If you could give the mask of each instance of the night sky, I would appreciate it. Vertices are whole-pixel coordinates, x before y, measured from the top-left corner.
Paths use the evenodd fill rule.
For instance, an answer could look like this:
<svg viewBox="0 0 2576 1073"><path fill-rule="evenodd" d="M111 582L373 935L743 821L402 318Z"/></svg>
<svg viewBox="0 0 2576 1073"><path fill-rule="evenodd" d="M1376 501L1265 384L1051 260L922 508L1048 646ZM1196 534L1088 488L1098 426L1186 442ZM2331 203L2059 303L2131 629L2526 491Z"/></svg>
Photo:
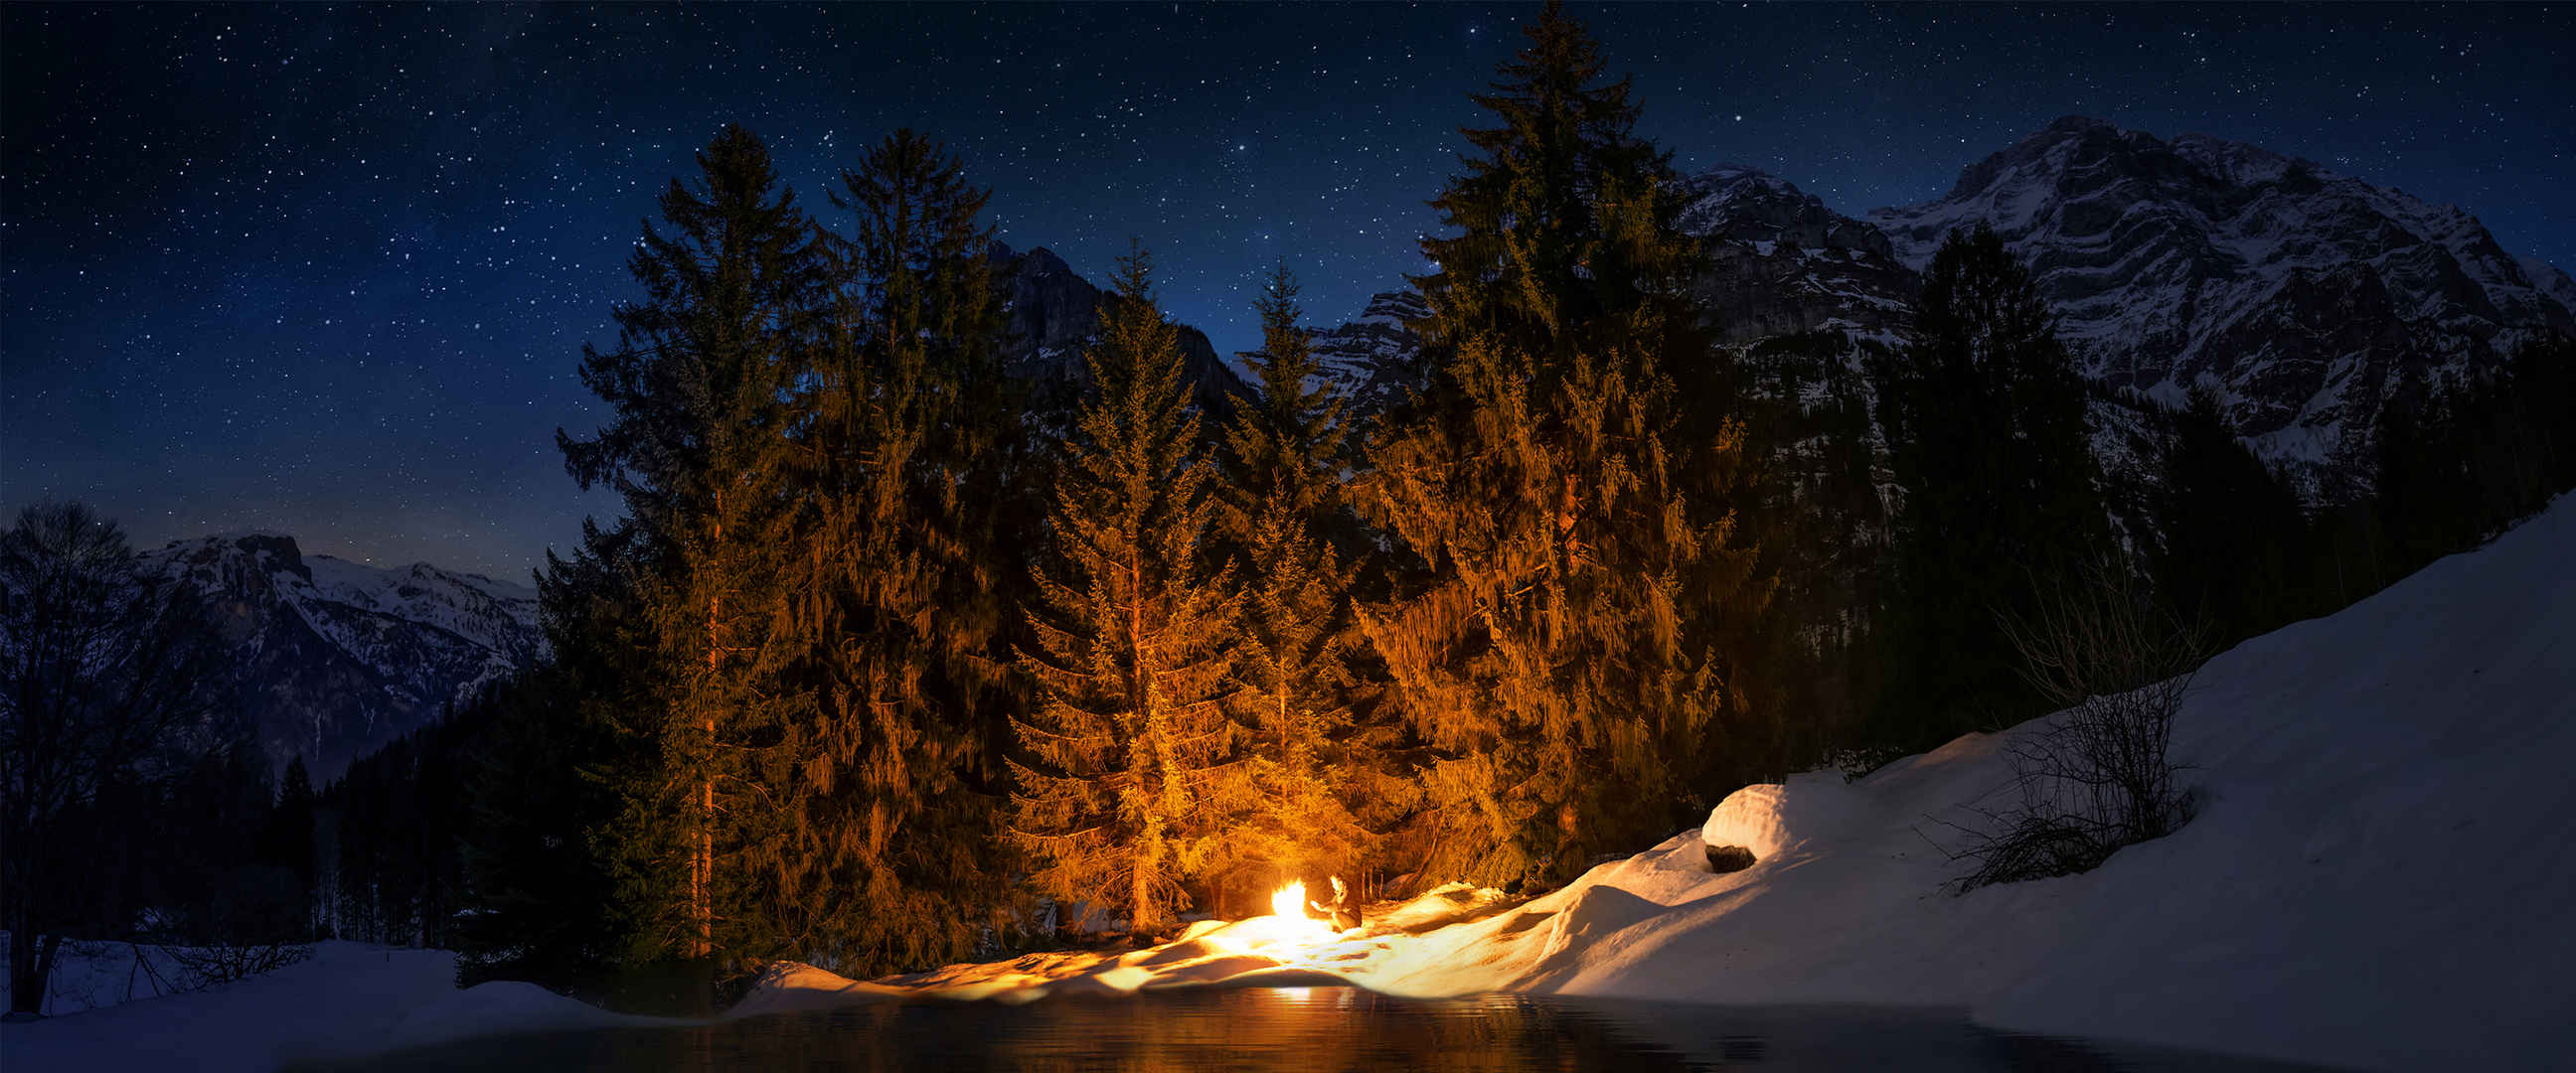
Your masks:
<svg viewBox="0 0 2576 1073"><path fill-rule="evenodd" d="M548 546L568 547L584 514L613 515L613 499L576 492L552 442L558 425L585 432L603 417L574 376L581 342L613 342L609 306L632 291L622 264L656 193L726 121L763 133L803 202L832 220L823 182L879 136L909 123L948 141L985 186L1004 242L1052 248L1095 281L1132 235L1157 251L1167 307L1232 353L1256 338L1247 302L1260 271L1283 256L1302 278L1311 319L1336 324L1420 263L1415 243L1480 89L1535 7L1498 6L529 7L63 7L13 3L0 7L0 508L77 497L122 520L138 544L254 527L295 534L306 549L391 565L420 559L523 581ZM1846 213L1937 197L1966 165L2067 113L2169 136L2193 130L2257 144L2479 215L2507 249L2576 267L2576 7L2016 7L1577 7L1639 87L1644 126L1688 172L1731 160L1777 172Z"/></svg>

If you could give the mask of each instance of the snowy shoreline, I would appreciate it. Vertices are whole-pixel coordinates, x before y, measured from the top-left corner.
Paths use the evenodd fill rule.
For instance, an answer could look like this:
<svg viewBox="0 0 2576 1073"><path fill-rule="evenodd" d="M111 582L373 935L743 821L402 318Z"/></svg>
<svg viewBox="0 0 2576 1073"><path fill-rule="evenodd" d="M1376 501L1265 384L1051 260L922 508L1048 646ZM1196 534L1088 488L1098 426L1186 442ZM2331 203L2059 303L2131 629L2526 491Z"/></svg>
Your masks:
<svg viewBox="0 0 2576 1073"><path fill-rule="evenodd" d="M1531 902L1511 906L1460 886L1433 893L1347 936L1272 918L1198 925L1170 944L1117 954L1058 953L859 983L793 963L776 967L728 1017L921 995L1024 1001L1064 993L1345 982L1395 995L1434 997L1502 990L1737 1005L1856 1004L1952 1008L1991 1028L2372 1068L2538 1066L2576 1052L2576 1001L2560 977L2576 947L2576 784L2564 773L2576 736L2576 502L2567 498L2484 549L2444 559L2349 609L2247 641L2202 668L2175 727L2174 755L2200 800L2199 816L2175 835L2124 849L2090 874L1947 893L1962 867L1939 848L1960 812L2005 786L2000 735L1970 735L1852 782L1827 772L1737 791L1706 824ZM354 1056L481 1034L632 1024L688 1024L608 1013L522 983L453 990L451 955L323 943L312 961L228 987L0 1028L0 1050L24 1068L269 1068L279 1060ZM1751 848L1751 868L1711 875L1702 842Z"/></svg>

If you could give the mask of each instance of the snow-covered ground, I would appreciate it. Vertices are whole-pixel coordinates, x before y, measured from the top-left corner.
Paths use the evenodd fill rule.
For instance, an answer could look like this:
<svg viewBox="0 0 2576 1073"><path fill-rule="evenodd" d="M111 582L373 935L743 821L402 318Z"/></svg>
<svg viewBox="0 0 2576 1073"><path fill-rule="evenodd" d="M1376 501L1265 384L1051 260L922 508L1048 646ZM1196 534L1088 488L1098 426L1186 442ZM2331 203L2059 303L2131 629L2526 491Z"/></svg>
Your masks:
<svg viewBox="0 0 2576 1073"><path fill-rule="evenodd" d="M2485 549L2445 560L2348 610L2246 642L2203 667L2177 725L2174 751L2201 803L2198 817L2176 835L2123 850L2090 874L1948 894L1963 866L1936 847L1955 834L1943 822L2005 790L2004 735L1972 735L1851 782L1827 772L1734 793L1697 829L1525 904L1462 886L1443 887L1338 936L1316 921L1201 922L1171 944L1122 953L1055 953L862 983L794 964L777 966L732 1016L926 994L1014 1001L1182 986L1347 983L1414 997L1515 990L1752 1005L1856 1003L1952 1008L1993 1027L2378 1068L2538 1068L2576 1054L2576 849L2576 778L2576 498L2568 498ZM521 984L453 990L448 955L323 943L313 961L226 988L0 1028L10 1069L263 1068L282 1057L363 1053L481 1033L633 1022ZM1707 872L1702 840L1752 848L1754 866L1722 876Z"/></svg>
<svg viewBox="0 0 2576 1073"><path fill-rule="evenodd" d="M104 1007L29 1023L0 1024L0 1066L10 1071L194 1071L219 1073L275 1070L282 1062L369 1054L485 1034L651 1022L655 1019L615 1015L526 983L494 982L457 990L454 955L440 951L390 949L346 942L316 943L310 960L261 976L200 991L125 1001L114 958L74 959L73 971L112 989L89 992Z"/></svg>

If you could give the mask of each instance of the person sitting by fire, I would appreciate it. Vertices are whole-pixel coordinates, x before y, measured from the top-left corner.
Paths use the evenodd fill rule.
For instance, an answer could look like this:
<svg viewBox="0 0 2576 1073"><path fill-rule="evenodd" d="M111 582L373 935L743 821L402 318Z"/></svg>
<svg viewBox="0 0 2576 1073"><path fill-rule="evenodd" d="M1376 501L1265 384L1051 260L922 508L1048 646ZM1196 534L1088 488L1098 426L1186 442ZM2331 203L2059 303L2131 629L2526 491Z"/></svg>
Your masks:
<svg viewBox="0 0 2576 1073"><path fill-rule="evenodd" d="M1360 918L1358 911L1349 907L1350 895L1345 883L1337 876L1332 876L1330 880L1335 893L1335 901L1329 906L1319 902L1310 902L1310 907L1330 921L1336 931L1350 930L1359 926Z"/></svg>

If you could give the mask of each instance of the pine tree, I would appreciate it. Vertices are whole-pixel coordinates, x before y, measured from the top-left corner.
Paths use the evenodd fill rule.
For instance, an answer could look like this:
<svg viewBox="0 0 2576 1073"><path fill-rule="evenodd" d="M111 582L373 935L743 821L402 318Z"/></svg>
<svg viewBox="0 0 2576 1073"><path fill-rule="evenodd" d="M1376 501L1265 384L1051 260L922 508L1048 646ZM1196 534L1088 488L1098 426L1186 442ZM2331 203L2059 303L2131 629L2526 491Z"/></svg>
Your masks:
<svg viewBox="0 0 2576 1073"><path fill-rule="evenodd" d="M1015 428L997 365L1001 315L986 256L991 231L977 220L989 193L966 185L958 159L909 129L870 148L833 200L858 215L855 238L834 244L834 311L800 383L793 483L809 506L770 542L796 551L782 558L780 585L790 596L767 662L785 688L811 698L812 708L788 727L785 803L791 826L756 861L775 882L763 914L787 948L861 975L937 964L969 957L1003 896L985 739L1010 699L998 657L1005 594L996 526L1005 448Z"/></svg>
<svg viewBox="0 0 2576 1073"><path fill-rule="evenodd" d="M1354 678L1347 649L1354 638L1348 611L1349 575L1330 536L1350 530L1339 488L1348 457L1343 397L1321 374L1300 319L1295 278L1283 264L1273 272L1256 307L1265 333L1263 350L1242 355L1262 393L1257 405L1244 405L1227 431L1225 503L1228 535L1240 549L1246 591L1234 711L1249 735L1245 756L1255 809L1237 824L1221 866L1266 888L1289 878L1353 873L1375 839L1358 815L1389 796L1378 746L1385 728L1360 725L1353 713Z"/></svg>
<svg viewBox="0 0 2576 1073"><path fill-rule="evenodd" d="M1474 98L1504 124L1466 133L1481 156L1432 203L1459 235L1423 242L1439 273L1417 281L1434 312L1426 331L1442 365L1430 386L1373 441L1364 505L1421 565L1392 598L1361 610L1360 624L1392 674L1394 699L1434 755L1426 775L1428 866L1432 874L1528 888L1573 878L1600 851L1652 842L1673 823L1713 721L1735 701L1712 631L1725 606L1761 599L1744 549L1729 547L1730 519L1686 490L1697 474L1725 471L1741 437L1728 421L1710 422L1704 440L1680 428L1672 370L1700 368L1708 356L1683 288L1700 248L1675 228L1668 157L1634 135L1628 81L1599 85L1598 47L1552 4L1491 93Z"/></svg>
<svg viewBox="0 0 2576 1073"><path fill-rule="evenodd" d="M1526 33L1530 45L1498 68L1503 79L1472 99L1499 119L1499 126L1461 131L1477 152L1430 204L1457 235L1423 239L1423 253L1438 271L1413 280L1433 314L1420 329L1433 350L1452 353L1481 333L1533 354L1550 367L1581 351L1605 352L1622 344L1642 344L1695 378L1703 371L1706 340L1685 288L1704 256L1702 246L1680 234L1670 155L1632 132L1642 109L1631 101L1632 78L1604 83L1598 43L1553 0Z"/></svg>
<svg viewBox="0 0 2576 1073"><path fill-rule="evenodd" d="M1147 257L1139 250L1119 260L1114 295L1103 301L1101 337L1087 354L1092 380L1056 491L1052 523L1054 560L1037 578L1039 599L1028 616L1036 641L1020 660L1040 688L1037 709L1014 724L1023 755L1014 760L1014 839L1034 857L1033 885L1060 900L1123 905L1137 934L1154 934L1186 903L1185 886L1213 860L1224 816L1244 806L1229 797L1239 782L1226 767L1235 738L1221 708L1237 604L1231 571L1210 566L1211 468L1197 451L1199 415L1188 405L1177 332L1154 303Z"/></svg>
<svg viewBox="0 0 2576 1073"><path fill-rule="evenodd" d="M583 539L568 560L550 554L538 578L540 620L552 659L527 673L466 776L469 822L461 843L465 905L458 936L460 986L496 979L532 980L559 990L596 978L620 959L654 903L621 896L618 864L629 836L623 826L628 788L652 774L660 756L650 741L620 724L638 713L660 713L669 701L657 692L668 677L652 660L656 644L642 598L650 566L639 531L630 524L604 531L586 520Z"/></svg>
<svg viewBox="0 0 2576 1073"><path fill-rule="evenodd" d="M2289 574L2294 555L2305 539L2305 525L2297 498L2238 438L2211 391L2194 390L2185 409L2175 413L2155 500L2156 541L2153 558L2160 599L2187 621L2206 621L2215 631L2214 641L2224 644L2271 629L2292 617L2293 595Z"/></svg>
<svg viewBox="0 0 2576 1073"><path fill-rule="evenodd" d="M265 863L282 869L291 878L300 927L297 938L311 935L314 873L314 841L315 791L301 753L291 758L279 781L277 801L271 814L261 855Z"/></svg>
<svg viewBox="0 0 2576 1073"><path fill-rule="evenodd" d="M812 227L778 180L762 141L730 125L699 155L699 182L672 181L658 205L669 235L648 224L629 266L647 297L615 311L622 339L613 353L584 347L582 379L616 414L588 440L558 434L570 472L586 487L602 483L620 492L650 567L638 581L660 658L661 689L645 690L645 707L622 714L623 725L654 743L653 755L626 785L632 814L624 826L629 896L656 908L642 945L702 958L718 952L719 934L750 890L736 850L765 838L777 818L751 786L776 777L774 747L797 702L757 687L758 656L779 600L769 531L792 502L782 493L788 360L808 335L819 280Z"/></svg>
<svg viewBox="0 0 2576 1073"><path fill-rule="evenodd" d="M2020 680L2002 620L2031 618L2036 594L2075 576L2068 571L2108 550L2107 522L2089 444L2084 390L2034 284L1991 228L1953 233L1935 255L1916 305L1912 333L1903 351L1873 362L1871 372L1892 473L1902 498L1893 523L1891 556L1896 589L1882 635L1892 647L1893 677L1882 705L1882 743L1903 748L1926 747L1957 733L2034 714L2039 701Z"/></svg>

